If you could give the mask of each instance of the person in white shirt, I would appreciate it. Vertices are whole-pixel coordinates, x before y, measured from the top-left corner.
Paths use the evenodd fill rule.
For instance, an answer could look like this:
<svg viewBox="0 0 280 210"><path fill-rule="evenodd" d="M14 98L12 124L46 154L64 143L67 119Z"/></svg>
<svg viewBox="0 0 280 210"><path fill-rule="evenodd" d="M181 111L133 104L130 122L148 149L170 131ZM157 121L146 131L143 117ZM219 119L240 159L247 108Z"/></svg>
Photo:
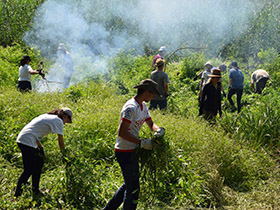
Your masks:
<svg viewBox="0 0 280 210"><path fill-rule="evenodd" d="M63 68L64 73L63 76L63 88L65 89L69 88L70 84L70 82L72 75L74 71L74 63L71 55L67 50L64 44L62 43L60 43L58 49L58 58L62 68Z"/></svg>
<svg viewBox="0 0 280 210"><path fill-rule="evenodd" d="M254 71L251 76L251 85L255 93L257 93L261 94L263 89L265 88L266 84L266 83L270 78L269 74L264 70L263 69L259 69L255 71ZM256 87L255 89L254 83L256 83Z"/></svg>
<svg viewBox="0 0 280 210"><path fill-rule="evenodd" d="M16 141L21 151L22 155L24 170L18 180L15 194L16 198L22 194L22 185L27 183L30 176L32 176L32 190L35 195L41 195L42 193L39 188L40 177L45 157L45 152L41 142L42 137L50 133L54 133L58 135L58 141L61 152L64 153L65 149L63 135L63 128L64 124L68 123L72 123L72 113L71 109L67 108L63 108L61 109L55 109L50 112L46 114L43 114L35 118L22 129L19 134Z"/></svg>
<svg viewBox="0 0 280 210"><path fill-rule="evenodd" d="M41 71L37 70L33 70L29 64L30 64L31 60L29 56L28 55L24 55L21 60L20 62L19 75L18 83L17 88L19 90L22 92L24 92L32 90L31 81L31 74L39 74L43 77L44 77L44 73Z"/></svg>
<svg viewBox="0 0 280 210"><path fill-rule="evenodd" d="M156 82L150 79L145 79L140 82L140 84L134 87L138 89L135 97L126 102L121 111L121 117L115 147L115 154L121 168L124 179L124 183L116 192L113 197L103 209L104 210L108 210L117 209L123 202L123 210L134 210L137 206L138 197L140 188L139 187L139 167L135 152L138 145L142 148L149 150L152 150L152 144L150 139L141 140L138 136L140 130L144 122L148 125L151 131L159 131L165 128L160 128L155 124L150 116L146 102L148 102L154 98L155 94L159 94L158 85Z"/></svg>

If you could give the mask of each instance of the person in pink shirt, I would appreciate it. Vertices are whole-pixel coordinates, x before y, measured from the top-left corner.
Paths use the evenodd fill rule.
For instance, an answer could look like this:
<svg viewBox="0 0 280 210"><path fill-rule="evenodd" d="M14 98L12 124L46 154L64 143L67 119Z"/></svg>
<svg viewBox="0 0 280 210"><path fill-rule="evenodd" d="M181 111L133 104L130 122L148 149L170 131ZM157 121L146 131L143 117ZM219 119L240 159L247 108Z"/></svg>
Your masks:
<svg viewBox="0 0 280 210"><path fill-rule="evenodd" d="M167 49L166 48L165 46L161 46L159 49L159 51L157 55L153 58L152 67L154 67L157 59L160 58L162 58L163 60L163 58L166 54Z"/></svg>

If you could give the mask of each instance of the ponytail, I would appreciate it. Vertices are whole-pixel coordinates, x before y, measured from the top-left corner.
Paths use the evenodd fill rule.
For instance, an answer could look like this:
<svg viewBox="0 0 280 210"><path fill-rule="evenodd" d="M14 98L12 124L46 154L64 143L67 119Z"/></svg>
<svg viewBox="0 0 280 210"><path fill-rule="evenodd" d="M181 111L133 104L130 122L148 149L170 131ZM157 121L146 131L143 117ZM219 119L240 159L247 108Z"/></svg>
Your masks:
<svg viewBox="0 0 280 210"><path fill-rule="evenodd" d="M61 109L55 109L47 113L48 114L56 115L60 118L63 119L63 110Z"/></svg>

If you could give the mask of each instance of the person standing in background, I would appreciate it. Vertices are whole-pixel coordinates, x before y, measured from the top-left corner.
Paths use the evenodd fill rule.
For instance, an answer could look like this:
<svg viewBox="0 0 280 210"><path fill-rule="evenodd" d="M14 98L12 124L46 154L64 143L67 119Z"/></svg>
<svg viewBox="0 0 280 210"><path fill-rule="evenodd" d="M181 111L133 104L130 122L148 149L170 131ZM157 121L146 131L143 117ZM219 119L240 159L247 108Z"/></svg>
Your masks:
<svg viewBox="0 0 280 210"><path fill-rule="evenodd" d="M158 54L153 58L152 67L153 69L155 67L156 61L156 60L160 58L163 59L166 54L167 50L165 46L161 46L158 51Z"/></svg>
<svg viewBox="0 0 280 210"><path fill-rule="evenodd" d="M150 101L150 105L149 109L156 109L158 105L160 109L160 110L168 108L167 107L168 88L169 79L168 78L167 72L166 74L163 70L165 64L165 60L160 58L158 58L155 65L156 65L158 69L152 72L151 75L151 79L155 81L158 85L158 87L160 95L156 94L154 98Z"/></svg>
<svg viewBox="0 0 280 210"><path fill-rule="evenodd" d="M211 71L213 67L212 63L209 61L207 61L205 65L206 69L203 71L200 83L199 98L202 96L202 90L207 81L208 81L209 77L208 75L212 74L211 73Z"/></svg>
<svg viewBox="0 0 280 210"><path fill-rule="evenodd" d="M229 72L229 86L228 99L231 106L231 112L237 111L236 110L236 106L235 108L234 103L231 98L235 93L237 96L237 110L239 114L241 110L241 99L243 92L244 75L238 66L236 61L232 61L231 65L232 67Z"/></svg>
<svg viewBox="0 0 280 210"><path fill-rule="evenodd" d="M203 117L207 120L211 122L211 121L215 121L215 118L218 112L220 117L222 116L221 105L221 84L220 80L221 76L221 71L218 69L212 69L212 74L208 75L210 78L206 83L202 91L202 93L200 105L200 112Z"/></svg>
<svg viewBox="0 0 280 210"><path fill-rule="evenodd" d="M60 43L58 47L58 58L60 63L62 67L64 72L63 79L63 88L65 89L69 87L71 78L74 71L74 65L73 60L70 54L66 49L66 48L63 43Z"/></svg>
<svg viewBox="0 0 280 210"><path fill-rule="evenodd" d="M31 59L28 55L24 55L21 60L20 63L19 72L19 76L17 88L19 90L22 92L24 92L32 90L31 81L31 75L34 74L38 74L42 76L43 77L45 76L43 72L37 70L33 70L30 65Z"/></svg>
<svg viewBox="0 0 280 210"><path fill-rule="evenodd" d="M269 74L264 70L263 69L259 69L255 71L254 71L251 76L251 85L254 92L257 93L261 94L263 89L265 88L266 83L270 78ZM256 87L255 89L254 83L256 83Z"/></svg>
<svg viewBox="0 0 280 210"><path fill-rule="evenodd" d="M68 123L72 123L72 111L68 108L62 108L53 110L46 114L43 114L35 118L22 129L17 138L17 144L21 151L22 155L24 171L21 175L18 180L16 189L15 196L18 197L22 194L22 185L27 183L30 176L32 176L32 190L34 195L41 195L43 194L39 188L39 185L41 173L44 163L45 156L45 152L43 146L41 142L42 137L50 133L54 133L58 135L58 141L61 152L64 153L65 148L64 144L63 133L63 128L64 124Z"/></svg>

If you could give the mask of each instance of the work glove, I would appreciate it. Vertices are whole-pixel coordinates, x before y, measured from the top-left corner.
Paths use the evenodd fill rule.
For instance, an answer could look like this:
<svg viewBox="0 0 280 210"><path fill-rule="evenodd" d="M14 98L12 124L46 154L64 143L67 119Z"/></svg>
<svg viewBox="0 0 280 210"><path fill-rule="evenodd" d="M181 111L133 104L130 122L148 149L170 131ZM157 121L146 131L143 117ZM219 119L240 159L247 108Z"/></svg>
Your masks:
<svg viewBox="0 0 280 210"><path fill-rule="evenodd" d="M152 143L150 138L142 140L141 139L140 147L145 149L148 150L152 150Z"/></svg>
<svg viewBox="0 0 280 210"><path fill-rule="evenodd" d="M193 79L193 81L196 81L198 77L198 75L196 75Z"/></svg>
<svg viewBox="0 0 280 210"><path fill-rule="evenodd" d="M158 130L154 132L154 135L157 139L159 137L163 137L165 133L165 128L161 127L157 129Z"/></svg>

